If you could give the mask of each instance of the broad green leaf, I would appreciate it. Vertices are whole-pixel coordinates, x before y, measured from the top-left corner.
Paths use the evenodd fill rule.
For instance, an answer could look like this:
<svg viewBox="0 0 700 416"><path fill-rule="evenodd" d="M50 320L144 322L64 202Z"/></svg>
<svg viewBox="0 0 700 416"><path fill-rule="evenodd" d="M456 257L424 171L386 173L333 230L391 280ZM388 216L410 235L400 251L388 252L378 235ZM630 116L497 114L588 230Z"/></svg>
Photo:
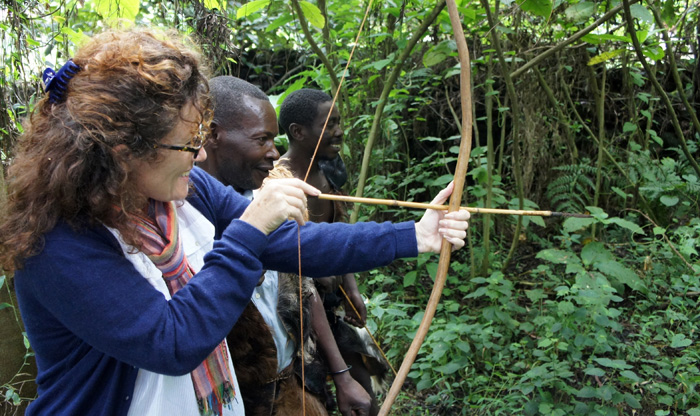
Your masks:
<svg viewBox="0 0 700 416"><path fill-rule="evenodd" d="M378 60L368 64L362 67L361 69L364 70L372 68L378 71L389 65L392 61L391 57L386 59Z"/></svg>
<svg viewBox="0 0 700 416"><path fill-rule="evenodd" d="M620 375L636 382L642 381L641 380L638 375L634 372L630 370L624 370L620 372Z"/></svg>
<svg viewBox="0 0 700 416"><path fill-rule="evenodd" d="M432 48L424 54L422 60L425 67L433 66L440 63L444 61L448 56L444 51L436 48Z"/></svg>
<svg viewBox="0 0 700 416"><path fill-rule="evenodd" d="M685 335L683 334L676 334L672 337L671 342L671 347L674 348L684 348L692 344L692 340L691 339L687 339Z"/></svg>
<svg viewBox="0 0 700 416"><path fill-rule="evenodd" d="M438 263L436 262L426 263L426 268L432 280L435 280L437 272L438 267Z"/></svg>
<svg viewBox="0 0 700 416"><path fill-rule="evenodd" d="M404 275L404 281L403 283L404 287L408 287L413 285L415 282L417 275L417 271L413 270L408 272Z"/></svg>
<svg viewBox="0 0 700 416"><path fill-rule="evenodd" d="M61 33L67 36L74 45L79 46L87 42L91 38L85 34L81 31L77 32L71 28L65 26L61 28Z"/></svg>
<svg viewBox="0 0 700 416"><path fill-rule="evenodd" d="M576 396L580 398L596 398L598 394L596 389L587 385L580 390L576 393Z"/></svg>
<svg viewBox="0 0 700 416"><path fill-rule="evenodd" d="M595 367L588 367L584 372L586 375L595 376L601 377L605 375L605 371L602 369Z"/></svg>
<svg viewBox="0 0 700 416"><path fill-rule="evenodd" d="M300 1L299 3L305 18L314 26L319 29L323 28L325 24L325 20L319 8L315 5L307 1Z"/></svg>
<svg viewBox="0 0 700 416"><path fill-rule="evenodd" d="M6 276L4 275L0 275L0 288L2 288L5 282L6 278Z"/></svg>
<svg viewBox="0 0 700 416"><path fill-rule="evenodd" d="M548 19L552 12L552 0L518 0L517 3L521 8L523 10L532 14Z"/></svg>
<svg viewBox="0 0 700 416"><path fill-rule="evenodd" d="M566 19L574 21L578 21L585 20L592 16L595 11L596 7L595 3L588 1L583 1L576 4L569 6L565 11L565 15Z"/></svg>
<svg viewBox="0 0 700 416"><path fill-rule="evenodd" d="M553 344L555 341L555 340L548 338L543 338L538 341L538 348L546 348Z"/></svg>
<svg viewBox="0 0 700 416"><path fill-rule="evenodd" d="M664 195L660 197L660 202L666 206L671 207L677 205L679 201L679 198L675 196L670 196Z"/></svg>
<svg viewBox="0 0 700 416"><path fill-rule="evenodd" d="M225 0L204 0L204 6L208 9L212 10L213 9L224 10L225 12L227 5L227 1Z"/></svg>
<svg viewBox="0 0 700 416"><path fill-rule="evenodd" d="M574 312L575 308L574 304L568 301L558 302L557 308L560 315L568 315Z"/></svg>
<svg viewBox="0 0 700 416"><path fill-rule="evenodd" d="M574 253L557 249L546 249L539 252L536 256L536 258L551 262L557 264L565 264L571 261L579 262L578 257Z"/></svg>
<svg viewBox="0 0 700 416"><path fill-rule="evenodd" d="M611 261L613 260L613 256L605 247L602 243L594 241L584 246L581 251L581 258L584 264L589 265L596 263L596 262Z"/></svg>
<svg viewBox="0 0 700 416"><path fill-rule="evenodd" d="M602 220L603 220L607 219L609 215L602 209L598 207L594 206L586 206L586 208L590 214L592 216L597 219Z"/></svg>
<svg viewBox="0 0 700 416"><path fill-rule="evenodd" d="M463 368L461 364L457 362L451 362L447 364L440 366L434 368L435 371L445 374L452 374L458 371Z"/></svg>
<svg viewBox="0 0 700 416"><path fill-rule="evenodd" d="M546 224L543 218L544 217L536 216L531 216L529 217L528 217L531 222L541 227L546 227Z"/></svg>
<svg viewBox="0 0 700 416"><path fill-rule="evenodd" d="M637 125L637 124L629 122L625 122L623 126L623 132L628 133L637 131L638 126Z"/></svg>
<svg viewBox="0 0 700 416"><path fill-rule="evenodd" d="M613 190L617 195L626 200L628 196L623 190L617 187L613 186L611 186L611 190Z"/></svg>
<svg viewBox="0 0 700 416"><path fill-rule="evenodd" d="M616 279L620 283L625 284L634 290L642 290L647 288L636 273L622 264L616 261L602 261L594 264L595 268L610 278Z"/></svg>
<svg viewBox="0 0 700 416"><path fill-rule="evenodd" d="M126 21L133 23L139 11L140 4L140 0L93 0L95 11L112 25L118 23L122 23Z"/></svg>
<svg viewBox="0 0 700 416"><path fill-rule="evenodd" d="M429 182L430 187L431 186L443 186L449 184L451 180L452 181L454 177L451 175L443 175Z"/></svg>
<svg viewBox="0 0 700 416"><path fill-rule="evenodd" d="M610 223L614 224L638 234L645 234L642 228L636 224L630 221L616 217L606 220L606 223Z"/></svg>
<svg viewBox="0 0 700 416"><path fill-rule="evenodd" d="M574 233L572 232L578 231L587 227L594 223L596 219L590 218L577 218L573 217L571 218L567 218L562 225L564 230L569 233Z"/></svg>
<svg viewBox="0 0 700 416"><path fill-rule="evenodd" d="M644 44L644 43L649 35L649 31L647 30L639 30L636 32L637 38L640 44Z"/></svg>
<svg viewBox="0 0 700 416"><path fill-rule="evenodd" d="M538 302L539 300L547 298L547 296L542 289L536 289L532 290L526 290L525 293L529 300L534 303Z"/></svg>
<svg viewBox="0 0 700 416"><path fill-rule="evenodd" d="M577 274L585 271L586 270L580 262L580 261L577 257L575 262L573 261L568 262L566 265L565 273L568 274Z"/></svg>
<svg viewBox="0 0 700 416"><path fill-rule="evenodd" d="M626 403L631 407L635 409L641 409L642 407L640 401L633 395L629 393L625 393L624 397L625 403Z"/></svg>
<svg viewBox="0 0 700 416"><path fill-rule="evenodd" d="M625 49L618 49L610 51L604 52L590 59L586 65L591 66L607 61L616 57L625 51Z"/></svg>
<svg viewBox="0 0 700 416"><path fill-rule="evenodd" d="M653 23L654 21L653 15L651 13L646 7L641 4L637 3L630 6L630 10L632 17L649 24Z"/></svg>
<svg viewBox="0 0 700 416"><path fill-rule="evenodd" d="M429 388L433 386L433 381L428 377L421 379L416 385L416 389L417 391L421 391Z"/></svg>
<svg viewBox="0 0 700 416"><path fill-rule="evenodd" d="M5 303L0 303L0 310L2 310L6 308L12 308L12 305L8 303L3 302Z"/></svg>
<svg viewBox="0 0 700 416"><path fill-rule="evenodd" d="M653 46L651 46L643 48L642 53L649 58L658 61L664 58L665 54L665 53L664 49L657 45Z"/></svg>
<svg viewBox="0 0 700 416"><path fill-rule="evenodd" d="M238 19L249 16L249 15L258 11L268 6L271 0L254 0L254 1L246 3L239 8L236 12L236 18Z"/></svg>
<svg viewBox="0 0 700 416"><path fill-rule="evenodd" d="M607 358L594 358L593 360L597 362L601 365L606 367L618 369L629 369L633 367L627 364L625 360L614 360Z"/></svg>

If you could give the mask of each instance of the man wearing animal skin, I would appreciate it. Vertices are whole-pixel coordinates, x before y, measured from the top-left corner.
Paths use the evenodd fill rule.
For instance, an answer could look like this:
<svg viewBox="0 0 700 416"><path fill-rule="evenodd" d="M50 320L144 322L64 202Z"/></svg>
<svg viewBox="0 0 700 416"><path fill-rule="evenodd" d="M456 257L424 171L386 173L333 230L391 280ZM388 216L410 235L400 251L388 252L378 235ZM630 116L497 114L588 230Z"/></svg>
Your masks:
<svg viewBox="0 0 700 416"><path fill-rule="evenodd" d="M309 171L307 182L325 193L340 193L340 188L347 177L340 153L343 141L343 132L340 115L330 96L322 91L311 89L302 89L293 92L286 97L280 109L280 124L288 136L290 149L281 157L279 164L289 168L295 177L303 179L308 169ZM353 368L349 372L365 389L372 396L372 406L369 415L376 415L379 410L375 393L372 388L371 375L383 376L387 374L388 368L377 352L374 346L358 337L358 333L344 323L348 322L356 327L363 327L366 320L366 309L353 274L317 279L314 282L324 300L325 309L338 346L345 361ZM345 220L345 210L343 204L314 198L309 200L308 207L311 222L336 222ZM338 306L345 301L345 312L344 319L340 319L336 314ZM315 154L316 154L309 170L309 162ZM345 294L338 289L341 284Z"/></svg>
<svg viewBox="0 0 700 416"><path fill-rule="evenodd" d="M266 271L253 295L252 300L228 337L231 353L248 414L290 414L298 409L301 403L301 389L299 356L299 325L298 280L296 276ZM258 87L232 76L223 76L210 79L210 92L214 108L214 119L211 126L212 134L205 147L209 158L198 165L224 184L249 197L260 187L279 156L273 140L278 135L278 125L274 109L268 98ZM335 382L339 409L343 415L367 414L370 407L370 397L350 375L333 337L322 306L312 284L307 281L304 299L305 321L310 317L320 350L329 364L329 371ZM318 361L310 362L310 355L305 354L305 378L307 389L316 392L316 397L306 392L306 415L325 415L325 366ZM305 348L311 344L305 328Z"/></svg>

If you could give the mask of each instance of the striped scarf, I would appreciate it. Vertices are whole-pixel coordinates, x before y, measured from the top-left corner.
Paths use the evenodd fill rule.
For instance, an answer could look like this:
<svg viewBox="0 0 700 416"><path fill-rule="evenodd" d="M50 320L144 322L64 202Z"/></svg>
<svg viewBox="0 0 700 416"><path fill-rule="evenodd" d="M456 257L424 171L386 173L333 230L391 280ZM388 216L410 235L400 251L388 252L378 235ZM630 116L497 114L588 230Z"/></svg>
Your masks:
<svg viewBox="0 0 700 416"><path fill-rule="evenodd" d="M174 202L162 202L150 200L149 209L149 218L139 216L136 222L137 228L142 238L143 251L160 271L171 295L175 294L179 289L183 288L192 277L194 273L186 258L179 236L178 224ZM232 382L233 378L228 365L228 351L224 340L191 374L201 415L222 415L223 406L229 404L235 396L235 390Z"/></svg>

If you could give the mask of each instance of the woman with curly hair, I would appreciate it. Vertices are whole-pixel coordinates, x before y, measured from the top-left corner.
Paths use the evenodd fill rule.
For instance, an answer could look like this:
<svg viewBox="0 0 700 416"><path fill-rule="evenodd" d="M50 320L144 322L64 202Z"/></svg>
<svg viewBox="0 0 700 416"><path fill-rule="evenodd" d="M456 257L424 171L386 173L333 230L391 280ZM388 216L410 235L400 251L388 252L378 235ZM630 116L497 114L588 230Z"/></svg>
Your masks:
<svg viewBox="0 0 700 416"><path fill-rule="evenodd" d="M196 47L177 34L135 30L104 32L91 39L61 70L44 72L47 96L40 100L27 121L8 173L8 197L0 221L0 267L15 271L15 288L27 335L36 354L38 398L30 404L26 414L77 415L244 415L244 410L225 338L245 307L264 269L298 271L297 255L298 228L304 275L317 276L369 269L425 251L437 251L443 239L462 248L469 214L428 212L419 223L304 224L305 194L316 196L320 191L295 179L272 181L252 203L192 165L207 158L202 145L211 120L206 72ZM436 198L439 203L450 194L449 188Z"/></svg>

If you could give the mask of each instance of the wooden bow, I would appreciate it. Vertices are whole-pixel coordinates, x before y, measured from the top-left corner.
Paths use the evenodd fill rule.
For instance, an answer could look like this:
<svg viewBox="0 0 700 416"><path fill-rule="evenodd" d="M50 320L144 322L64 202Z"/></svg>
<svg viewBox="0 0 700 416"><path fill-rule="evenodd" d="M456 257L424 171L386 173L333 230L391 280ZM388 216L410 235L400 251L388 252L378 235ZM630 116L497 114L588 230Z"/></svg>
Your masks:
<svg viewBox="0 0 700 416"><path fill-rule="evenodd" d="M465 182L472 141L471 71L468 47L465 38L455 0L447 0L446 3L457 46L460 65L460 94L462 118L461 141L454 179L454 188L449 205L449 211L456 211L460 209L463 190ZM424 340L433 318L444 287L451 258L452 245L443 241L441 249L435 283L422 320L416 335L386 398L380 410L379 415L387 415L396 398ZM329 114L324 125L311 161L311 167L331 113ZM334 105L347 70L347 66L332 102L331 109ZM372 1L370 0L367 11L371 8ZM368 15L366 11L362 24ZM303 180L306 181L309 171ZM300 267L299 275L303 274Z"/></svg>
<svg viewBox="0 0 700 416"><path fill-rule="evenodd" d="M446 3L457 46L460 65L460 92L462 119L461 142L454 178L454 188L449 205L449 211L459 210L469 161L472 141L472 112L471 89L471 73L469 53L455 0L447 0ZM450 264L452 245L443 240L434 286L421 323L396 377L379 412L379 416L386 416L398 395L429 329L443 290Z"/></svg>

